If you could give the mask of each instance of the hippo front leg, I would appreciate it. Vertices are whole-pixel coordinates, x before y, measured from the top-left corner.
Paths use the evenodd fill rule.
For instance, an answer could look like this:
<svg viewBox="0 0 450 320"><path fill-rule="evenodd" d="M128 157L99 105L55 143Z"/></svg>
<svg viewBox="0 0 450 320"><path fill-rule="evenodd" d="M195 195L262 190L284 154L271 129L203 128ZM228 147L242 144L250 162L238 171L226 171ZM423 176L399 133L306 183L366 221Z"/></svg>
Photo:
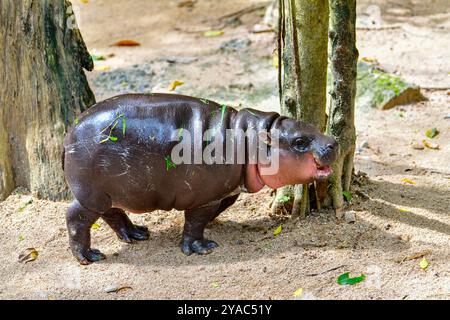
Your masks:
<svg viewBox="0 0 450 320"><path fill-rule="evenodd" d="M81 206L77 200L74 200L69 207L66 214L66 220L69 236L69 244L72 252L75 257L81 264L85 265L107 258L98 250L91 248L91 238L90 231L93 224L97 221L100 216L99 214L88 210Z"/></svg>
<svg viewBox="0 0 450 320"><path fill-rule="evenodd" d="M211 253L214 248L218 247L217 243L211 240L204 239L204 230L208 222L214 219L219 214L218 210L220 203L214 205L185 211L185 221L181 245L182 252L187 255L194 253L202 255Z"/></svg>

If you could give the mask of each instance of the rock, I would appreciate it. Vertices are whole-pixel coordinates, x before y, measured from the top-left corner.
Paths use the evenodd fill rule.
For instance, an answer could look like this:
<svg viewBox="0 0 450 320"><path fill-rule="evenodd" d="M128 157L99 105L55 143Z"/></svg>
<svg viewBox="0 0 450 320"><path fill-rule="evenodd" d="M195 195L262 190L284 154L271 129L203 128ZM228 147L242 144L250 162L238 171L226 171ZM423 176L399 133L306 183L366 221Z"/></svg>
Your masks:
<svg viewBox="0 0 450 320"><path fill-rule="evenodd" d="M356 215L355 211L351 210L353 211L349 211L345 212L344 216L344 220L348 223L355 223L356 221Z"/></svg>
<svg viewBox="0 0 450 320"><path fill-rule="evenodd" d="M235 38L237 39L233 39L223 42L221 45L220 49L221 51L230 53L231 52L236 52L244 50L248 48L251 44L251 40L247 38Z"/></svg>
<svg viewBox="0 0 450 320"><path fill-rule="evenodd" d="M356 105L358 108L373 107L380 109L390 109L398 105L427 100L420 91L420 88L416 85L408 83L396 75L390 74L378 67L376 63L368 63L363 61L359 61L357 70L358 74L357 83L357 90Z"/></svg>
<svg viewBox="0 0 450 320"><path fill-rule="evenodd" d="M108 286L103 290L107 293L113 293L118 291L120 287L116 284L113 284Z"/></svg>

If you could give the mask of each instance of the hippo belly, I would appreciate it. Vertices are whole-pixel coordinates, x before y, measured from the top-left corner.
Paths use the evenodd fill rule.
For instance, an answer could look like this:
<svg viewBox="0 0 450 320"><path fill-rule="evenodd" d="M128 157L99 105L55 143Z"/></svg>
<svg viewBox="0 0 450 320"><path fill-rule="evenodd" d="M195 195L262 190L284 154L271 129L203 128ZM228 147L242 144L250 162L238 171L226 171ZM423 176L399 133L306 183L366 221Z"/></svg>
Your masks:
<svg viewBox="0 0 450 320"><path fill-rule="evenodd" d="M179 129L190 130L197 121L208 126L213 120L210 112L204 112L205 107L197 100L160 102L157 97L123 96L115 100L107 100L96 105L80 118L77 126L68 134L65 144L65 170L68 183L75 197L83 207L96 212L105 212L112 206L135 212L147 212L157 209L169 210L171 209L184 210L198 207L223 198L237 189L241 183L243 166L238 164L228 165L184 164L171 165L170 154L177 141L170 141L171 135ZM224 132L229 121L222 121L219 132ZM209 101L210 107L221 108ZM108 136L115 137L113 142Z"/></svg>

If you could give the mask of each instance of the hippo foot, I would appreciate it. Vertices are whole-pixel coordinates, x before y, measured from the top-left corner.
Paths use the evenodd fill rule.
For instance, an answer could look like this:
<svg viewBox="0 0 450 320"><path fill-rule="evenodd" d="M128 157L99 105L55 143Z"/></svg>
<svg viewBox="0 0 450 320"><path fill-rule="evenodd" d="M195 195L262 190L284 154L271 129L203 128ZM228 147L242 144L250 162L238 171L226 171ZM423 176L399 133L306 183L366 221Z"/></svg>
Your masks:
<svg viewBox="0 0 450 320"><path fill-rule="evenodd" d="M78 260L80 264L84 265L88 265L94 262L97 262L101 260L106 259L106 256L98 250L96 249L88 249L81 252L74 252L74 257Z"/></svg>
<svg viewBox="0 0 450 320"><path fill-rule="evenodd" d="M199 240L195 240L183 239L181 246L182 251L184 254L189 256L193 253L199 254L200 255L204 255L208 254L212 252L214 248L218 247L218 245L215 241L204 239Z"/></svg>
<svg viewBox="0 0 450 320"><path fill-rule="evenodd" d="M119 228L116 232L118 236L122 241L127 243L131 243L135 240L136 241L141 241L148 240L150 236L149 232L147 227L143 226L131 225L132 226L128 225L125 227Z"/></svg>
<svg viewBox="0 0 450 320"><path fill-rule="evenodd" d="M132 243L134 240L141 241L149 239L150 234L147 227L143 226L138 226L133 224L127 215L124 210L117 208L112 208L102 215L103 220L114 230L119 238L123 241L127 243Z"/></svg>

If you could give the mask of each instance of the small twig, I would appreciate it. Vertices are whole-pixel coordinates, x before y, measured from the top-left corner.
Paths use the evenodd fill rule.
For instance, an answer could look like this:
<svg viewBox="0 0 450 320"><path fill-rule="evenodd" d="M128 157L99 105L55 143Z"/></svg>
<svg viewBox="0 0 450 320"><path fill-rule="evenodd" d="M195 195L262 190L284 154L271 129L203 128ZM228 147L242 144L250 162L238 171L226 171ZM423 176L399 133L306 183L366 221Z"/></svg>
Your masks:
<svg viewBox="0 0 450 320"><path fill-rule="evenodd" d="M306 274L306 276L310 276L311 277L320 275L333 271L340 269L347 266L348 265L341 265L336 267L335 267L324 271L319 273Z"/></svg>
<svg viewBox="0 0 450 320"><path fill-rule="evenodd" d="M357 30L370 31L378 31L387 30L398 29L402 29L402 26L397 25L393 25L391 26L373 27L356 27Z"/></svg>
<svg viewBox="0 0 450 320"><path fill-rule="evenodd" d="M420 86L420 89L429 90L450 90L450 87L446 86L441 87L433 86Z"/></svg>
<svg viewBox="0 0 450 320"><path fill-rule="evenodd" d="M242 16L259 10L264 9L267 7L268 3L264 4L254 4L245 8L239 10L222 16L218 18L219 21L222 20L230 18L237 18Z"/></svg>

